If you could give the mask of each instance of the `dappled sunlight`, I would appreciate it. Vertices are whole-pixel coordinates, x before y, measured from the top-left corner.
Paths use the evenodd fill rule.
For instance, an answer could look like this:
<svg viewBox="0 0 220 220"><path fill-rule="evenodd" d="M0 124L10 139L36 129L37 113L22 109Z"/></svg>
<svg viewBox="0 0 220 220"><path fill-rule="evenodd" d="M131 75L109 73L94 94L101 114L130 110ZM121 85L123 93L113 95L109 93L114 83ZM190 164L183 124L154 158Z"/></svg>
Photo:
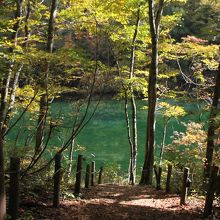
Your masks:
<svg viewBox="0 0 220 220"><path fill-rule="evenodd" d="M35 214L36 212L37 219L52 219L63 220L80 219L84 220L89 219L94 220L98 219L125 220L131 219L132 220L160 219L171 220L181 219L188 220L194 220L199 219L203 203L201 200L193 198L189 198L186 205L182 206L179 205L180 198L176 195L165 194L161 191L156 191L154 188L145 186L129 186L125 185L123 186L117 185L101 184L82 191L83 198L76 200L67 199L62 201L59 209L55 209L51 207L50 202L42 209L36 203L31 209Z"/></svg>
<svg viewBox="0 0 220 220"><path fill-rule="evenodd" d="M101 198L99 199L90 199L86 201L88 201L92 204L98 204L101 200L103 203L104 204L115 204L113 203L117 202L117 200L111 199L104 198L106 199Z"/></svg>
<svg viewBox="0 0 220 220"><path fill-rule="evenodd" d="M125 201L119 202L119 204L123 205L134 206L132 205L142 206L147 207L145 206L150 207L155 207L154 202L152 202L150 198L149 200L143 199L135 199L137 200L133 199L135 200ZM149 205L150 204L152 205Z"/></svg>

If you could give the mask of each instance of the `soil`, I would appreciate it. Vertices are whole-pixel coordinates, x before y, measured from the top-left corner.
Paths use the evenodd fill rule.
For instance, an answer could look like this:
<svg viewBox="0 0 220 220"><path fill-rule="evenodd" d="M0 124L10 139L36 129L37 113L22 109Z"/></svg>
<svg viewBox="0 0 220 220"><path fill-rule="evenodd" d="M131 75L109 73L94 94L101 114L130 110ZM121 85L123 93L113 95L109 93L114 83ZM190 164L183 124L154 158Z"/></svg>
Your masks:
<svg viewBox="0 0 220 220"><path fill-rule="evenodd" d="M51 201L47 198L44 202L22 201L21 212L27 216L28 211L34 218L23 217L20 219L54 220L129 220L197 220L202 219L202 213L204 205L204 200L192 197L188 197L186 205L180 206L180 199L178 195L170 194L166 194L161 190L157 191L153 188L138 185L134 186L130 186L108 184L98 185L82 192L83 198L79 199L66 200L62 200L59 208L53 208Z"/></svg>

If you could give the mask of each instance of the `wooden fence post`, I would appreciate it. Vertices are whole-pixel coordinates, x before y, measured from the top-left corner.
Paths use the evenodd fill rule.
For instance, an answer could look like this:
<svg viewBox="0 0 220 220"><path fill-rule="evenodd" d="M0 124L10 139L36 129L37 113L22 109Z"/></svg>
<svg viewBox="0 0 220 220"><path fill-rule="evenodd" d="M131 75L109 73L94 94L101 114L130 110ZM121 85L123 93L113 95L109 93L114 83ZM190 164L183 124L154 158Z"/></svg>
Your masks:
<svg viewBox="0 0 220 220"><path fill-rule="evenodd" d="M99 176L98 180L98 184L102 184L102 179L103 167L100 167Z"/></svg>
<svg viewBox="0 0 220 220"><path fill-rule="evenodd" d="M161 178L162 172L162 168L163 167L159 166L158 171L158 181L157 188L155 189L160 190L161 188Z"/></svg>
<svg viewBox="0 0 220 220"><path fill-rule="evenodd" d="M58 152L55 156L55 168L54 173L55 171L54 176L54 188L53 203L53 207L59 207L60 201L60 188L62 176L62 170L61 172L62 167L61 165L62 155L59 153Z"/></svg>
<svg viewBox="0 0 220 220"><path fill-rule="evenodd" d="M18 219L19 215L18 208L19 210L20 188L19 184L20 176L20 158L15 157L11 157L10 160L10 179L9 194L9 198L8 215L9 215L11 220L15 220Z"/></svg>
<svg viewBox="0 0 220 220"><path fill-rule="evenodd" d="M157 166L155 164L154 169L156 180L156 190L160 190L161 188L161 182L162 168L160 165L157 170Z"/></svg>
<svg viewBox="0 0 220 220"><path fill-rule="evenodd" d="M217 177L219 169L217 166L213 166L211 171L211 175L209 181L207 193L206 198L204 210L203 217L205 218L209 216L210 214L211 216L213 203L214 198L214 194L216 189L215 184Z"/></svg>
<svg viewBox="0 0 220 220"><path fill-rule="evenodd" d="M166 193L170 193L170 186L172 171L172 164L168 164L167 181L166 179Z"/></svg>
<svg viewBox="0 0 220 220"><path fill-rule="evenodd" d="M81 184L82 168L82 155L78 155L78 159L77 166L76 175L75 190L75 194L77 197L80 193L81 189Z"/></svg>
<svg viewBox="0 0 220 220"><path fill-rule="evenodd" d="M189 174L189 168L185 167L184 170L183 177L182 188L180 201L180 205L182 205L186 204L187 193L188 189L187 185L187 181Z"/></svg>
<svg viewBox="0 0 220 220"><path fill-rule="evenodd" d="M86 167L85 181L85 188L89 188L90 176L91 174L90 170L91 172L90 167L90 166L88 163Z"/></svg>
<svg viewBox="0 0 220 220"><path fill-rule="evenodd" d="M91 168L91 186L94 186L95 170L95 161L92 161Z"/></svg>

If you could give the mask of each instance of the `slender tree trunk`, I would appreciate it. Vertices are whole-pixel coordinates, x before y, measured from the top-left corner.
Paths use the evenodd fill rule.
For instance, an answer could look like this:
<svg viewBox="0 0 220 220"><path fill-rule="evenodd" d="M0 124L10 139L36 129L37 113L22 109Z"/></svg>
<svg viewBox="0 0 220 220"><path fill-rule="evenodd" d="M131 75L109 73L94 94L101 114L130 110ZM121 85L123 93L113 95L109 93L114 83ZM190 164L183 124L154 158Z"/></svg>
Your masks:
<svg viewBox="0 0 220 220"><path fill-rule="evenodd" d="M19 77L23 67L23 64L20 64L19 68L16 72L13 80L12 90L11 91L10 98L9 109L8 109L9 111L10 113L13 108L15 103L16 91L18 84Z"/></svg>
<svg viewBox="0 0 220 220"><path fill-rule="evenodd" d="M131 99L130 97L132 116L132 140L131 137L131 133L129 123L127 96L127 94L126 93L125 102L125 111L127 126L128 135L128 139L130 147L130 155L129 174L129 184L135 185L136 175L136 170L137 150L137 116L136 105L133 88L133 87L132 83L130 87ZM135 54L135 45L137 37L140 20L140 4L137 13L137 17L136 21L134 34L133 36L131 48L130 65L130 79L133 79L134 75Z"/></svg>
<svg viewBox="0 0 220 220"><path fill-rule="evenodd" d="M29 43L30 32L29 27L29 21L31 13L31 5L30 1L32 0L29 0L27 5L26 8L25 24L25 40L24 45L26 48L27 49L28 49Z"/></svg>
<svg viewBox="0 0 220 220"><path fill-rule="evenodd" d="M47 92L48 86L49 68L50 69L48 60L46 62L44 68L44 73L45 73L42 79L40 79L41 81L41 86L44 92L41 97L40 100L40 106L39 111L38 124L36 134L35 152L36 154L38 153L42 150L42 146L44 137L46 121L48 106L48 96ZM53 52L54 38L55 21L58 4L58 0L52 0L51 4L50 17L48 27L47 47L46 48L47 52L51 53Z"/></svg>
<svg viewBox="0 0 220 220"><path fill-rule="evenodd" d="M3 80L1 91L1 96L0 117L0 219L3 220L6 218L6 205L5 186L5 182L4 177L5 179L4 160L4 141L5 125L5 121L8 109L8 104L9 90L12 73L14 62L12 59L9 63L8 73L6 75ZM17 46L17 41L19 29L21 22L22 12L23 0L18 0L16 1L17 9L15 15L15 19L17 19L17 21L14 26L13 28L14 32L12 34L10 38L14 42L14 46ZM11 53L13 52L13 48L9 48L9 52Z"/></svg>
<svg viewBox="0 0 220 220"><path fill-rule="evenodd" d="M11 87L10 95L8 91L9 100L7 102L5 110L6 110L4 124L5 125L3 131L2 129L3 135L4 136L5 136L9 122L10 118L10 114L12 111L14 107L16 95L16 91L18 84L19 77L23 67L23 64L20 64L18 69L15 74L11 83L9 84L12 84ZM11 79L11 75L12 71L10 71L11 73L9 75Z"/></svg>
<svg viewBox="0 0 220 220"><path fill-rule="evenodd" d="M136 181L136 171L137 155L137 150L138 146L137 139L137 115L135 99L133 93L131 98L132 114L132 120L133 136L133 143L132 148L133 148L131 153L132 163L132 177L134 177L130 179L132 185L134 185Z"/></svg>
<svg viewBox="0 0 220 220"><path fill-rule="evenodd" d="M69 151L69 164L68 173L68 177L70 177L72 171L73 163L72 165L73 161L73 155L75 143L75 139L73 137Z"/></svg>
<svg viewBox="0 0 220 220"><path fill-rule="evenodd" d="M22 71L24 64L22 63L20 64L19 65L18 69L16 72L14 76L13 82L12 84L12 88L10 94L10 98L8 110L8 114L10 114L10 113L14 107L16 95L16 91L18 84L19 79L21 71ZM27 51L28 48L28 42L30 34L30 31L28 25L30 17L31 11L31 9L30 0L29 0L27 4L25 14L26 12L25 21L25 25L24 29L25 33L25 39L24 46ZM22 16L22 5L21 3L17 5L19 5L19 9L17 11L18 16ZM15 38L15 45L17 45L17 41L19 26L20 28L20 24L15 27L17 28ZM5 116L9 118L9 115Z"/></svg>
<svg viewBox="0 0 220 220"><path fill-rule="evenodd" d="M7 103L9 92L9 86L11 78L11 71L10 69L7 77L8 78L3 80L3 84L1 93L1 97L0 116L0 219L5 219L6 211L5 188L5 184L4 177L5 179L4 160L4 134L6 129L5 126L5 122L7 111L8 107L7 109L8 101Z"/></svg>
<svg viewBox="0 0 220 220"><path fill-rule="evenodd" d="M216 80L213 97L213 101L212 103L211 110L209 118L209 123L207 139L206 158L204 174L204 177L207 178L210 176L211 168L213 162L213 158L215 147L215 131L219 126L216 121L219 110L218 108L220 96L220 64L219 64Z"/></svg>
<svg viewBox="0 0 220 220"><path fill-rule="evenodd" d="M4 178L5 178L4 161L4 142L1 134L0 137L0 219L4 220L6 215L6 204L5 187L5 183ZM0 126L1 126L0 131L2 134L2 123Z"/></svg>
<svg viewBox="0 0 220 220"><path fill-rule="evenodd" d="M148 0L149 10L149 17L150 29L152 49L151 62L149 73L148 92L148 106L147 127L146 134L145 153L145 157L144 162L141 179L140 183L149 185L152 184L153 169L154 159L155 137L155 124L156 120L155 115L157 101L157 97L156 93L157 91L156 87L157 83L158 67L158 46L159 32L159 28L163 10L164 4L164 0L160 0L158 4L158 8L156 14L155 11L154 0Z"/></svg>
<svg viewBox="0 0 220 220"><path fill-rule="evenodd" d="M133 176L133 162L132 158L133 152L133 144L131 138L130 122L129 118L128 109L128 104L127 91L125 91L125 104L124 106L125 116L127 128L127 135L130 148L130 155L129 170L128 168L129 173L128 180L129 184L132 184L132 180L134 179Z"/></svg>
<svg viewBox="0 0 220 220"><path fill-rule="evenodd" d="M163 165L162 164L163 154L165 146L166 137L167 129L168 121L170 121L165 119L163 130L163 134L161 147L160 151L159 162L159 166Z"/></svg>
<svg viewBox="0 0 220 220"><path fill-rule="evenodd" d="M43 147L42 145L43 143L44 136L44 132L46 121L46 116L48 107L47 106L47 94L43 94L40 99L40 105L38 121L36 134L36 138L35 153L36 154L40 153ZM47 85L46 88L44 89L47 89Z"/></svg>

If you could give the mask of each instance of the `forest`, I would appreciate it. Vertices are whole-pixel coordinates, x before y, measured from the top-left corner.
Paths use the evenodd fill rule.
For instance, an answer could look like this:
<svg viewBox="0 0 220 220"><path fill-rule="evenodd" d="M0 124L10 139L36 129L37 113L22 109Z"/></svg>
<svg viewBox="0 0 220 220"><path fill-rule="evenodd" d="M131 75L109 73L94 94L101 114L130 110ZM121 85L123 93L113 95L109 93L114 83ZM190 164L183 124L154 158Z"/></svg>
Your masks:
<svg viewBox="0 0 220 220"><path fill-rule="evenodd" d="M120 219L220 219L220 32L220 2L215 0L26 0L0 0L0 220L13 219Z"/></svg>

